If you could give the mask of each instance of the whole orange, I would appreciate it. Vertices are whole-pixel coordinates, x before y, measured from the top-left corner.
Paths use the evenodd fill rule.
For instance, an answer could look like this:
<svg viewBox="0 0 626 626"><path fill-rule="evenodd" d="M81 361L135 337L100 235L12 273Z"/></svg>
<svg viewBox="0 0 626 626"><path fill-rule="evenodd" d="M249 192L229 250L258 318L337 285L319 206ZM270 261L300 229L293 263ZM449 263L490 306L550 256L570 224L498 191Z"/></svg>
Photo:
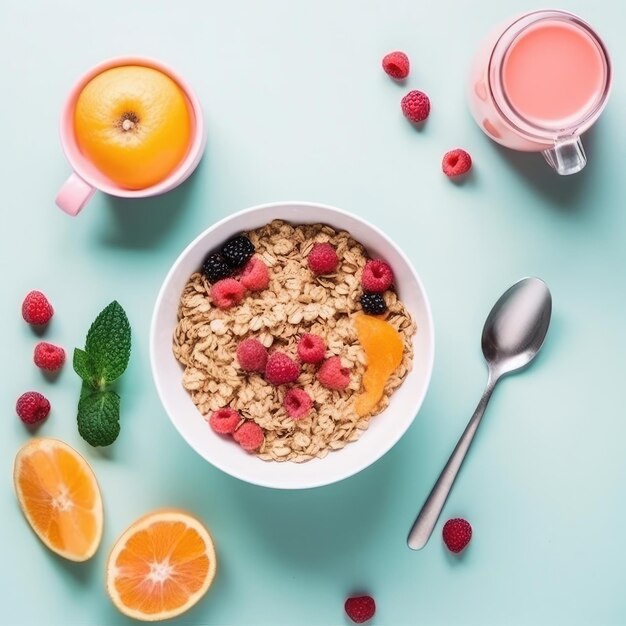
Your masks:
<svg viewBox="0 0 626 626"><path fill-rule="evenodd" d="M75 105L74 124L76 139L80 150L102 173L119 186L131 189L143 189L161 181L174 171L184 158L189 147L192 131L190 113L184 93L172 79L158 70L141 66L122 66L107 70L93 78L82 90Z"/></svg>

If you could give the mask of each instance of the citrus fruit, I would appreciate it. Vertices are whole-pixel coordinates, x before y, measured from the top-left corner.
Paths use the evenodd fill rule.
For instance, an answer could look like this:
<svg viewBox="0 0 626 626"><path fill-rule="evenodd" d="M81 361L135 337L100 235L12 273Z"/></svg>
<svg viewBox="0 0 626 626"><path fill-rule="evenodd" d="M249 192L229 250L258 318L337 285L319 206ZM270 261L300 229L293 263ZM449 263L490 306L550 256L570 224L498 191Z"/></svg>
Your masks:
<svg viewBox="0 0 626 626"><path fill-rule="evenodd" d="M170 77L155 69L139 66L121 66L104 71L88 82L79 95L75 106L74 119L75 136L79 149L102 173L119 186L130 189L142 189L160 182L173 172L185 157L191 138L191 122L189 110L184 92Z"/></svg>
<svg viewBox="0 0 626 626"><path fill-rule="evenodd" d="M85 561L94 555L100 543L103 524L103 511L101 495L94 473L84 458L70 446L61 441L47 438L37 438L29 441L17 453L14 465L14 484L18 500L28 522L44 544L60 556L73 561Z"/></svg>
<svg viewBox="0 0 626 626"><path fill-rule="evenodd" d="M209 588L215 576L217 564L215 550L210 534L198 519L181 510L166 509L149 513L132 524L118 540L112 550L108 560L106 578L107 590L115 606L125 615L144 621L156 621L180 615L198 602Z"/></svg>

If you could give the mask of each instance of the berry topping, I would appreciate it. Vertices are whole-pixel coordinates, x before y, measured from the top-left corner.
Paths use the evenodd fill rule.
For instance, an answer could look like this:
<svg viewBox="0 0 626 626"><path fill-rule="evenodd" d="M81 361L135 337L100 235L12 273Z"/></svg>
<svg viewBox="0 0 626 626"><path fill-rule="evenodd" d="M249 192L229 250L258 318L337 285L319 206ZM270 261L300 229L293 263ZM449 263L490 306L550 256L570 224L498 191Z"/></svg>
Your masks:
<svg viewBox="0 0 626 626"><path fill-rule="evenodd" d="M370 596L360 596L356 597L350 597L345 602L345 610L349 618L354 622L360 624L365 622L374 616L376 609L375 600Z"/></svg>
<svg viewBox="0 0 626 626"><path fill-rule="evenodd" d="M255 248L251 241L244 235L240 235L230 239L222 246L221 253L227 264L232 268L238 268L246 264L247 261L251 258L255 251Z"/></svg>
<svg viewBox="0 0 626 626"><path fill-rule="evenodd" d="M380 293L386 291L392 285L394 278L393 273L390 266L382 260L368 260L362 273L361 280L361 284L364 290L368 292Z"/></svg>
<svg viewBox="0 0 626 626"><path fill-rule="evenodd" d="M411 91L402 98L401 105L402 111L405 117L415 124L423 121L429 116L430 110L430 102L429 98L425 93L415 90Z"/></svg>
<svg viewBox="0 0 626 626"><path fill-rule="evenodd" d="M34 353L34 362L36 366L44 370L55 371L59 369L65 364L66 354L64 349L58 346L45 342L41 342L36 345Z"/></svg>
<svg viewBox="0 0 626 626"><path fill-rule="evenodd" d="M410 64L408 56L403 52L399 51L395 51L389 53L383 57L382 63L383 71L391 77L397 80L403 80L408 76L410 69Z"/></svg>
<svg viewBox="0 0 626 626"><path fill-rule="evenodd" d="M34 325L43 325L49 322L53 315L54 311L52 306L44 294L39 291L30 291L24 299L22 306L22 315L24 320L28 323Z"/></svg>
<svg viewBox="0 0 626 626"><path fill-rule="evenodd" d="M317 373L317 377L321 384L327 388L334 390L343 390L350 384L350 370L342 366L341 359L339 356L333 356L326 360L322 365Z"/></svg>
<svg viewBox="0 0 626 626"><path fill-rule="evenodd" d="M267 288L269 284L269 274L268 267L261 258L257 256L253 256L246 264L241 274L240 281L244 287L251 291L259 291Z"/></svg>
<svg viewBox="0 0 626 626"><path fill-rule="evenodd" d="M268 352L264 345L256 339L250 338L241 342L237 349L237 359L241 368L246 371L264 373L268 358Z"/></svg>
<svg viewBox="0 0 626 626"><path fill-rule="evenodd" d="M463 175L469 172L472 166L472 160L470 154L466 151L462 149L454 149L445 154L442 161L442 170L445 175L449 177L454 177Z"/></svg>
<svg viewBox="0 0 626 626"><path fill-rule="evenodd" d="M257 451L262 445L264 441L264 434L262 429L259 425L252 421L245 421L234 433L233 438L243 449L249 452Z"/></svg>
<svg viewBox="0 0 626 626"><path fill-rule="evenodd" d="M300 374L300 365L282 352L273 352L268 358L265 371L265 376L268 382L274 385L280 385L295 382Z"/></svg>
<svg viewBox="0 0 626 626"><path fill-rule="evenodd" d="M244 286L236 280L231 278L226 278L215 283L211 288L211 296L214 303L219 309L227 309L240 303L244 296L245 292Z"/></svg>
<svg viewBox="0 0 626 626"><path fill-rule="evenodd" d="M291 389L286 393L283 401L283 405L288 414L292 419L297 420L305 416L310 410L312 406L312 400L308 394L302 389Z"/></svg>
<svg viewBox="0 0 626 626"><path fill-rule="evenodd" d="M336 270L339 260L336 252L333 246L328 243L316 243L312 248L308 256L308 265L312 272L318 275L331 274Z"/></svg>
<svg viewBox="0 0 626 626"><path fill-rule="evenodd" d="M212 253L207 256L203 262L201 270L208 280L213 283L227 277L232 273L232 269L226 262L220 253Z"/></svg>
<svg viewBox="0 0 626 626"><path fill-rule="evenodd" d="M360 298L360 300L363 310L367 313L373 315L378 315L383 314L387 310L387 306L383 296L378 293L363 293Z"/></svg>
<svg viewBox="0 0 626 626"><path fill-rule="evenodd" d="M226 407L213 412L208 420L211 427L217 434L224 435L233 434L241 420L239 413L234 409Z"/></svg>
<svg viewBox="0 0 626 626"><path fill-rule="evenodd" d="M448 549L454 553L459 553L467 546L471 539L472 535L472 528L468 521L461 518L455 518L449 520L444 524L442 532L443 540Z"/></svg>
<svg viewBox="0 0 626 626"><path fill-rule="evenodd" d="M305 363L320 363L324 358L326 350L326 344L323 338L317 335L311 334L303 334L299 341L297 348L298 355L301 361Z"/></svg>
<svg viewBox="0 0 626 626"><path fill-rule="evenodd" d="M24 423L31 425L39 423L48 416L51 408L50 403L43 395L37 392L31 391L23 394L18 398L16 405L16 410L17 414Z"/></svg>

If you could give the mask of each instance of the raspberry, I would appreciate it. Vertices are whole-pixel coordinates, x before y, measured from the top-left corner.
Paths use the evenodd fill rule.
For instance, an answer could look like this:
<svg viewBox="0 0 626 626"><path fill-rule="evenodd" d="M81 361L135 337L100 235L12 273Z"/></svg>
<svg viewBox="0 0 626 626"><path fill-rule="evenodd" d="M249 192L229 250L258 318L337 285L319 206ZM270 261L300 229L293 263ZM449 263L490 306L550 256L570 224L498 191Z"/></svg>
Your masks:
<svg viewBox="0 0 626 626"><path fill-rule="evenodd" d="M363 293L360 298L360 300L363 310L367 313L373 315L378 315L383 314L387 310L387 306L383 296L378 293Z"/></svg>
<svg viewBox="0 0 626 626"><path fill-rule="evenodd" d="M245 421L234 433L233 438L243 449L249 452L254 452L260 448L264 441L264 434L262 429L259 425L252 421Z"/></svg>
<svg viewBox="0 0 626 626"><path fill-rule="evenodd" d="M43 325L49 322L53 315L54 311L52 306L44 294L39 291L30 291L24 299L22 306L22 315L24 320L28 323L34 325Z"/></svg>
<svg viewBox="0 0 626 626"><path fill-rule="evenodd" d="M470 154L466 151L462 149L454 149L445 154L442 161L442 170L445 175L449 177L459 176L468 173L472 166L472 160Z"/></svg>
<svg viewBox="0 0 626 626"><path fill-rule="evenodd" d="M264 345L259 341L253 338L249 338L241 342L237 349L237 359L241 368L245 371L264 373L268 357L268 352Z"/></svg>
<svg viewBox="0 0 626 626"><path fill-rule="evenodd" d="M64 365L66 357L65 350L58 346L45 342L41 342L36 345L34 353L34 362L36 366L42 369L50 371L55 371L59 369Z"/></svg>
<svg viewBox="0 0 626 626"><path fill-rule="evenodd" d="M265 376L268 382L274 385L278 385L295 382L300 374L300 365L282 352L273 352L268 358L265 371Z"/></svg>
<svg viewBox="0 0 626 626"><path fill-rule="evenodd" d="M391 268L388 264L381 260L368 260L361 275L361 284L364 290L368 292L373 292L377 293L386 291L392 285L394 278Z"/></svg>
<svg viewBox="0 0 626 626"><path fill-rule="evenodd" d="M31 391L23 394L18 398L16 405L16 410L17 414L24 423L31 425L39 423L49 415L50 409L50 402L41 394L37 392Z"/></svg>
<svg viewBox="0 0 626 626"><path fill-rule="evenodd" d="M267 288L269 283L269 274L268 267L260 257L253 256L244 267L240 279L241 284L250 291L259 291Z"/></svg>
<svg viewBox="0 0 626 626"><path fill-rule="evenodd" d="M415 90L411 91L402 98L401 106L404 116L412 122L417 123L424 121L429 116L430 110L430 102L429 98L425 93Z"/></svg>
<svg viewBox="0 0 626 626"><path fill-rule="evenodd" d="M215 432L221 435L233 434L241 420L239 413L234 409L226 407L213 412L208 420L211 427Z"/></svg>
<svg viewBox="0 0 626 626"><path fill-rule="evenodd" d="M461 518L455 518L449 520L444 524L442 532L443 540L448 549L454 553L459 553L467 546L471 539L472 535L472 528L468 521Z"/></svg>
<svg viewBox="0 0 626 626"><path fill-rule="evenodd" d="M220 253L214 253L208 255L203 262L201 270L202 272L210 282L215 282L227 277L233 272Z"/></svg>
<svg viewBox="0 0 626 626"><path fill-rule="evenodd" d="M291 389L286 393L283 401L283 405L288 414L292 419L297 420L305 416L310 410L312 406L312 400L308 394L302 389Z"/></svg>
<svg viewBox="0 0 626 626"><path fill-rule="evenodd" d="M245 288L236 280L232 278L226 278L215 283L211 288L211 296L214 303L219 309L226 309L236 305L243 299L245 292Z"/></svg>
<svg viewBox="0 0 626 626"><path fill-rule="evenodd" d="M370 596L349 597L345 602L345 610L349 618L354 622L359 624L365 622L374 616L376 609L375 600Z"/></svg>
<svg viewBox="0 0 626 626"><path fill-rule="evenodd" d="M222 246L221 253L227 264L232 268L238 268L244 265L251 258L255 251L255 248L251 241L244 235L240 235L230 239Z"/></svg>
<svg viewBox="0 0 626 626"><path fill-rule="evenodd" d="M349 369L342 366L340 357L334 356L326 360L322 365L317 373L317 377L321 384L329 389L338 390L342 390L346 388L350 382L350 373Z"/></svg>
<svg viewBox="0 0 626 626"><path fill-rule="evenodd" d="M389 53L383 57L382 63L383 71L391 77L397 80L403 80L408 76L410 69L410 64L408 56L404 52L398 51Z"/></svg>
<svg viewBox="0 0 626 626"><path fill-rule="evenodd" d="M334 272L338 264L339 260L336 252L333 246L328 243L316 243L308 254L308 264L310 269L317 275L330 274Z"/></svg>
<svg viewBox="0 0 626 626"><path fill-rule="evenodd" d="M323 338L317 335L311 334L303 334L299 341L297 348L298 355L301 361L305 363L316 363L321 362L324 358L326 350L326 344Z"/></svg>

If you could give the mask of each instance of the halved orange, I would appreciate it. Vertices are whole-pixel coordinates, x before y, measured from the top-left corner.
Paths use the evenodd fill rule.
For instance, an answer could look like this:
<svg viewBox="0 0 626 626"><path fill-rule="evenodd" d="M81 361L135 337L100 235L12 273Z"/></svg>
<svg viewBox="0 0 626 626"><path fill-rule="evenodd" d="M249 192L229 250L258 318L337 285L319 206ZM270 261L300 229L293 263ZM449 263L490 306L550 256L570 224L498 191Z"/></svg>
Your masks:
<svg viewBox="0 0 626 626"><path fill-rule="evenodd" d="M17 453L14 465L14 486L19 503L26 518L36 534L46 546L64 558L74 561L85 561L94 555L100 543L103 524L103 509L101 495L95 475L85 459L76 451L64 442L48 438L35 438L26 443Z"/></svg>
<svg viewBox="0 0 626 626"><path fill-rule="evenodd" d="M108 560L106 578L107 590L115 606L125 615L144 621L156 621L171 618L182 614L196 604L208 590L215 576L217 564L214 546L209 532L197 518L183 511L172 509L164 509L147 514L136 521L123 533L114 546Z"/></svg>

